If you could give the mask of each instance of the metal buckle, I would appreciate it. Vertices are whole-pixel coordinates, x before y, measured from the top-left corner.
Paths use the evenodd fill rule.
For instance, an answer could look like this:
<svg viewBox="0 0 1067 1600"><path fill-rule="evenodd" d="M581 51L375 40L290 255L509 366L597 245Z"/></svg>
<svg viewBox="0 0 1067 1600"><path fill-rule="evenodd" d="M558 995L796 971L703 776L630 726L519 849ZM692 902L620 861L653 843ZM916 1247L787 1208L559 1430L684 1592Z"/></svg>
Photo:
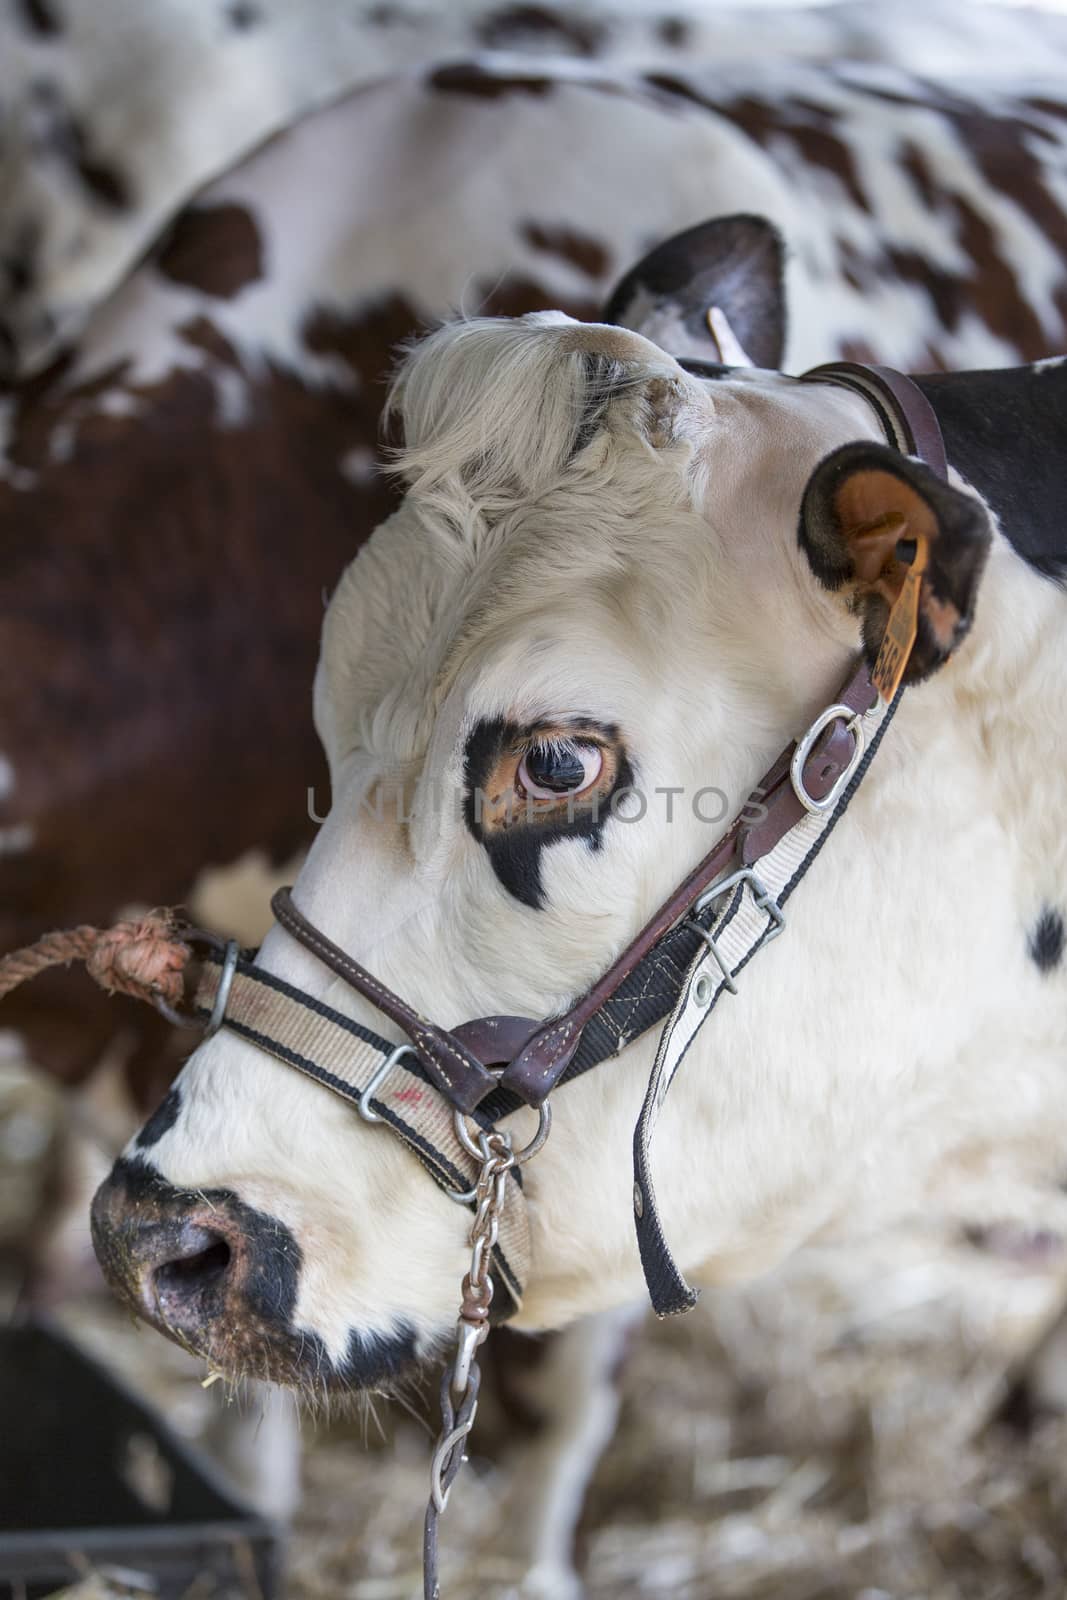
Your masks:
<svg viewBox="0 0 1067 1600"><path fill-rule="evenodd" d="M406 1055L410 1055L418 1059L418 1053L410 1043L403 1043L396 1046L384 1059L376 1070L360 1095L357 1104L357 1112L367 1123L380 1123L387 1120L371 1109L370 1102L396 1063Z"/></svg>
<svg viewBox="0 0 1067 1600"><path fill-rule="evenodd" d="M768 938L776 937L785 925L785 914L775 898L752 868L745 866L706 888L695 900L689 914L689 919L696 919L705 908L740 883L747 883L752 891L755 904L768 915L775 925Z"/></svg>
<svg viewBox="0 0 1067 1600"><path fill-rule="evenodd" d="M798 799L808 812L817 815L833 810L859 765L865 750L865 736L861 714L845 704L837 703L827 708L818 716L798 742L790 763L790 776L793 789ZM824 798L818 800L808 792L804 783L803 769L815 741L824 728L836 720L844 720L855 741L855 748L847 766Z"/></svg>
<svg viewBox="0 0 1067 1600"><path fill-rule="evenodd" d="M236 941L231 939L226 944L217 990L211 1014L203 1034L201 1042L205 1042L216 1034L223 1024L232 984L240 954L240 948Z"/></svg>
<svg viewBox="0 0 1067 1600"><path fill-rule="evenodd" d="M731 994L739 992L726 961L719 949L714 935L697 920L701 911L740 884L747 884L751 889L755 905L767 915L772 925L764 940L768 943L782 931L785 925L785 914L775 898L751 868L741 868L704 890L697 898L686 920L705 943L719 967L726 987Z"/></svg>
<svg viewBox="0 0 1067 1600"><path fill-rule="evenodd" d="M736 994L738 990L726 961L719 950L716 940L712 934L694 919L693 924L694 932L698 933L709 949L720 969L725 986L731 994ZM710 1004L711 992L709 989L708 994L708 1003ZM700 1002L704 998L698 994L697 998ZM708 979L702 979L698 981L708 983Z"/></svg>

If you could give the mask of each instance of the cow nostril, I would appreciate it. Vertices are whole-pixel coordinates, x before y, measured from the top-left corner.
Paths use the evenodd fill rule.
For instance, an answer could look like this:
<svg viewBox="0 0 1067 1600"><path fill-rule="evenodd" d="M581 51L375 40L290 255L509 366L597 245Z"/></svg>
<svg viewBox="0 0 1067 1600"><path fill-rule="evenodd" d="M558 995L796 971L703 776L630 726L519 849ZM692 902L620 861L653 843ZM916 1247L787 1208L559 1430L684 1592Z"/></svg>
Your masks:
<svg viewBox="0 0 1067 1600"><path fill-rule="evenodd" d="M203 1235L211 1241L201 1248L179 1257L165 1261L154 1269L153 1280L157 1295L181 1298L214 1286L227 1274L232 1256L230 1245L220 1236Z"/></svg>

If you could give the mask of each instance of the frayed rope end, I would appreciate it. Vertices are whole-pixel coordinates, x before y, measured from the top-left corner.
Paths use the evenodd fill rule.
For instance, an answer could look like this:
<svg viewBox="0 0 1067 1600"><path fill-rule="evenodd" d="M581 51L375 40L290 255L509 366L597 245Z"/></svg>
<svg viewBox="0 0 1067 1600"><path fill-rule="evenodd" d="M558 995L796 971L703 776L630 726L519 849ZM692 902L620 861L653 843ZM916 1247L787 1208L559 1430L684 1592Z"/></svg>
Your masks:
<svg viewBox="0 0 1067 1600"><path fill-rule="evenodd" d="M0 997L48 968L82 959L93 979L109 993L120 993L153 1003L159 998L175 1008L184 995L184 970L191 956L190 947L181 936L175 914L166 907L102 930L86 926L48 934L31 946L0 958Z"/></svg>

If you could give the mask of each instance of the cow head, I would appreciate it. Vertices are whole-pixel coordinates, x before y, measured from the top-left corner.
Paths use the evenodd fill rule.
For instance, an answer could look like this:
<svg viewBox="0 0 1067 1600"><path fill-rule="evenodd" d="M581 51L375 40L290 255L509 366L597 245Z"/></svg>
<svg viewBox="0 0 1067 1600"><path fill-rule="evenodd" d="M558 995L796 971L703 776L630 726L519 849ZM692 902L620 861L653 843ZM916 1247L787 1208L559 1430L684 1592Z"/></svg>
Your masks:
<svg viewBox="0 0 1067 1600"><path fill-rule="evenodd" d="M980 505L882 444L875 416L857 395L754 368L695 376L638 331L547 314L446 324L406 356L392 400L403 424L405 500L345 571L327 610L313 708L332 773L333 804L293 892L298 906L334 940L441 1026L500 1012L543 1018L563 1010L591 983L717 837L771 757L825 704L858 647L871 649L903 571L898 512L930 539L917 671L931 671L966 630L990 531ZM221 1368L319 1388L380 1384L445 1337L454 1322L469 1217L435 1187L408 1150L312 1084L225 1029L194 1052L171 1095L128 1150L94 1204L96 1246L110 1279L144 1316ZM641 1292L630 1205L629 1148L655 1041L648 1036L556 1096L554 1135L526 1172L535 1261L519 1326L550 1326ZM707 1029L698 1049L716 1053L715 1074L693 1070L664 1113L662 1203L685 1265L694 1269L743 1250L778 1181L757 1149L791 1067L786 1040L739 1035L722 1056ZM386 1021L276 927L261 948L264 967L386 1034ZM776 250L755 261L745 304L762 292L770 323L781 326ZM816 1103L841 1064L822 1052L803 1085ZM706 272L694 288L705 311L732 291ZM886 545L854 540L878 522L897 531ZM762 1106L746 1098L758 1050ZM729 1099L728 1114L708 1108L709 1085ZM670 288L684 319L684 282ZM525 1138L530 1113L512 1119Z"/></svg>

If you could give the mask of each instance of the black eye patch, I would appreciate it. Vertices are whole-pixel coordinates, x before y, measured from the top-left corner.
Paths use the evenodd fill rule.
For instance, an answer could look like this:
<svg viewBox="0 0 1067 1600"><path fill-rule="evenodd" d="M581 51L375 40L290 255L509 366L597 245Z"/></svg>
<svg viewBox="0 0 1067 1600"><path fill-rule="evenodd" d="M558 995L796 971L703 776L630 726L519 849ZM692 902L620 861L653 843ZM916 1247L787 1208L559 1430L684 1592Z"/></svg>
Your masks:
<svg viewBox="0 0 1067 1600"><path fill-rule="evenodd" d="M603 786L593 786L589 798L561 796L557 805L530 807L507 804L507 772L536 741L546 739L544 724L520 725L502 718L480 720L468 738L465 751L464 818L469 831L485 848L494 872L509 894L536 910L546 903L541 868L543 850L564 839L585 839L591 849L599 849L615 795L633 786L633 770L615 726L584 718L554 725L555 731L579 742L585 737L598 744L612 761Z"/></svg>

